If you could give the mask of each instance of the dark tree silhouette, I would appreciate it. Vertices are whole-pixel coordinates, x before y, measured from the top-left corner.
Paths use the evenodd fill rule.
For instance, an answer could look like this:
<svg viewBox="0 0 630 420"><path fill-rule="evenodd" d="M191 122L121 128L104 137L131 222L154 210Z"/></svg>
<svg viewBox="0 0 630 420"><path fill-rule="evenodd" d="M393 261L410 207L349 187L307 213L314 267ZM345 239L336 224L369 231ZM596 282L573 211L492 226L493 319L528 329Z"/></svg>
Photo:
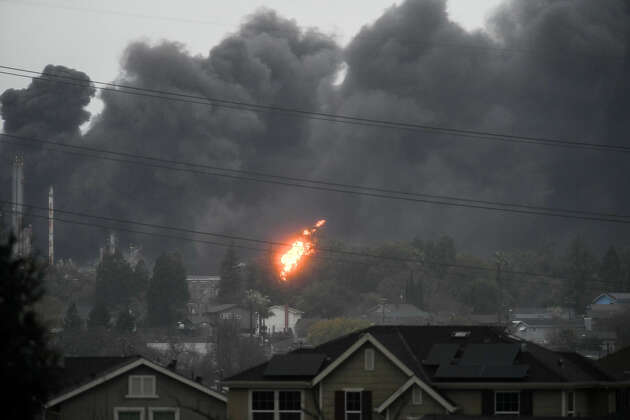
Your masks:
<svg viewBox="0 0 630 420"><path fill-rule="evenodd" d="M150 281L147 297L148 312L147 316L149 324L157 326L164 326L173 324L179 315L184 312L185 305L189 298L189 295L186 282L186 271L180 255L175 253L164 253L156 261L153 272L153 276Z"/></svg>
<svg viewBox="0 0 630 420"><path fill-rule="evenodd" d="M64 330L80 330L83 326L83 321L80 316L78 312L76 304L72 302L67 309L66 314L64 320Z"/></svg>
<svg viewBox="0 0 630 420"><path fill-rule="evenodd" d="M41 414L42 405L55 387L55 367L58 359L56 353L49 348L45 327L38 321L33 305L43 296L43 270L30 258L15 258L12 251L14 240L10 239L0 245L0 314L2 321L0 325L0 355L2 362L0 366L0 375L6 385L2 393L3 418L18 419L32 419Z"/></svg>
<svg viewBox="0 0 630 420"><path fill-rule="evenodd" d="M88 320L88 327L91 329L102 327L108 327L110 322L110 315L106 305L103 303L97 303L90 312Z"/></svg>

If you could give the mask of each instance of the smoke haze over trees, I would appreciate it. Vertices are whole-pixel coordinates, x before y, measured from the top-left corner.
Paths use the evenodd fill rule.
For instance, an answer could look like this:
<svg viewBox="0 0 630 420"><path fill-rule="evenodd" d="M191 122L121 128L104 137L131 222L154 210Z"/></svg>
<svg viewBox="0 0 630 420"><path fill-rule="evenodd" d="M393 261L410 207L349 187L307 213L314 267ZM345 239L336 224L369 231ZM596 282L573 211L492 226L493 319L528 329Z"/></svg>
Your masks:
<svg viewBox="0 0 630 420"><path fill-rule="evenodd" d="M376 22L368 22L345 48L315 29L307 29L266 9L257 12L204 56L191 56L182 45L166 41L155 46L136 41L126 49L117 82L131 86L268 105L423 124L630 146L627 133L630 128L630 1L557 0L508 1L488 19L488 32L468 32L448 19L444 0L409 0L388 9ZM277 113L260 113L101 92L104 108L82 135L78 127L90 117L83 108L95 94L92 88L35 81L26 89L5 91L0 98L4 130L8 133L231 168L481 199L626 214L630 204L625 181L629 167L627 154L483 141L430 133L355 126L297 118ZM327 236L358 243L433 237L446 232L460 247L475 255L505 248L527 248L555 242L567 243L578 231L600 246L616 244L628 236L627 226L444 207L314 191L100 161L33 148L26 153L26 202L44 206L48 184L55 184L58 207L115 217L281 241L311 220L328 217ZM95 257L105 231L58 224L56 245L60 256ZM204 269L215 268L225 250L199 245L172 243ZM154 257L165 244L139 237L130 240L147 243L145 250ZM89 75L58 65L44 68L87 80ZM45 239L45 221L33 220L37 241ZM610 255L604 276L614 276L615 261ZM344 64L347 69L343 82L334 84ZM4 170L0 180L8 187L10 172ZM575 271L575 284L582 281L585 271ZM482 282L470 294L487 292ZM2 199L9 199L9 188L3 188ZM1 151L16 149L4 144Z"/></svg>

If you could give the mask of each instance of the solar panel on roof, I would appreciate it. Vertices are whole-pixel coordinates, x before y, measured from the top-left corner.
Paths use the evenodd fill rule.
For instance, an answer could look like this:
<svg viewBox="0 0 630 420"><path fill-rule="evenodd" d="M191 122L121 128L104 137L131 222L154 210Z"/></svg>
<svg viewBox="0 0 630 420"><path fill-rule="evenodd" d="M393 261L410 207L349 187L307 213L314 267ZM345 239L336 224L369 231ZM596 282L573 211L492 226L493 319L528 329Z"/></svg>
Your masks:
<svg viewBox="0 0 630 420"><path fill-rule="evenodd" d="M480 365L472 366L450 365L440 365L434 377L440 379L520 379L526 376L528 369L528 365L510 365L500 366L494 365L490 366Z"/></svg>
<svg viewBox="0 0 630 420"><path fill-rule="evenodd" d="M483 367L481 366L470 366L448 365L440 365L437 370L434 376L436 378L477 378L481 375Z"/></svg>
<svg viewBox="0 0 630 420"><path fill-rule="evenodd" d="M427 357L423 362L424 364L429 365L438 365L450 362L454 357L456 353L460 346L459 344L434 344L431 348Z"/></svg>
<svg viewBox="0 0 630 420"><path fill-rule="evenodd" d="M527 365L520 365L502 366L495 365L491 366L485 366L481 378L492 378L497 379L501 378L510 379L517 379L525 377L527 373L529 366Z"/></svg>
<svg viewBox="0 0 630 420"><path fill-rule="evenodd" d="M269 361L263 375L266 376L313 376L317 374L327 356L325 354L315 353L310 353L306 354L300 353L295 354L290 354L275 356Z"/></svg>
<svg viewBox="0 0 630 420"><path fill-rule="evenodd" d="M465 349L459 364L462 365L512 365L519 351L520 347L519 343L494 343L490 344L468 344Z"/></svg>

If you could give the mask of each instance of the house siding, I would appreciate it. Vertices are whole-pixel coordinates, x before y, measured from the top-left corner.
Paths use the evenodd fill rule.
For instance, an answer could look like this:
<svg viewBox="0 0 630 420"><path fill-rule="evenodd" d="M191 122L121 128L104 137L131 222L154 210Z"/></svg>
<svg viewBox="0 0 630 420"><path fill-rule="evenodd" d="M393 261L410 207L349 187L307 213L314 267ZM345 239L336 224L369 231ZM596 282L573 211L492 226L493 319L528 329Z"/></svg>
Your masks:
<svg viewBox="0 0 630 420"><path fill-rule="evenodd" d="M558 390L550 390L548 391L534 391L532 396L533 410L533 416L562 416L562 391Z"/></svg>
<svg viewBox="0 0 630 420"><path fill-rule="evenodd" d="M412 388L409 388L404 394L400 396L398 400L390 406L390 419L398 418L404 419L408 416L419 416L429 414L447 414L446 409L435 400L429 396L426 392L422 391L422 404L416 405L412 405Z"/></svg>
<svg viewBox="0 0 630 420"><path fill-rule="evenodd" d="M46 417L57 420L83 420L87 419L102 420L114 420L114 407L143 407L145 411L145 420L149 420L147 407L179 407L180 415L180 420L201 420L209 417L222 420L226 418L226 403L216 399L145 366L141 366L95 387L59 404L50 411L59 413L59 416L52 413ZM159 398L127 398L129 375L152 375L156 377L156 393Z"/></svg>
<svg viewBox="0 0 630 420"><path fill-rule="evenodd" d="M361 389L372 392L372 401L374 409L382 403L407 381L409 377L376 348L367 342L325 378L323 380L323 396L324 416L328 419L334 418L334 405L335 391L347 389ZM374 349L374 370L368 372L364 368L364 351L367 347Z"/></svg>
<svg viewBox="0 0 630 420"><path fill-rule="evenodd" d="M454 403L458 408L457 414L468 415L482 415L482 395L481 391L475 390L456 390L450 391L442 391L443 395Z"/></svg>

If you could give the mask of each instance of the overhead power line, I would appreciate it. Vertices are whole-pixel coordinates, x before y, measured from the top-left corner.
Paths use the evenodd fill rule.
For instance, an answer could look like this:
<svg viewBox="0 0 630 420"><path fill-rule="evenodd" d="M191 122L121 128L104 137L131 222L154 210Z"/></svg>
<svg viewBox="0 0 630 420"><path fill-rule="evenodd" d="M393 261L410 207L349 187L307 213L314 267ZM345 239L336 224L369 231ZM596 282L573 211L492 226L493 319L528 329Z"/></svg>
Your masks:
<svg viewBox="0 0 630 420"><path fill-rule="evenodd" d="M312 111L274 105L263 105L241 101L185 94L175 92L136 87L127 85L95 81L89 81L79 78L35 71L28 69L0 65L0 68L13 71L0 71L1 74L17 77L33 79L53 83L59 83L83 87L88 86L104 91L171 101L217 107L236 110L263 113L273 112L294 117L352 125L420 132L426 132L478 140L566 148L592 150L607 152L630 153L630 146L596 143L546 137L526 136L513 134L435 126L417 123L368 118L358 116ZM12 72L16 71L30 74L22 74Z"/></svg>
<svg viewBox="0 0 630 420"><path fill-rule="evenodd" d="M260 245L267 245L283 247L290 247L291 243L272 241L236 235L232 235L164 225L147 223L92 214L59 209L54 212L68 215L120 224L139 226L149 228L167 230L189 234L216 237L237 242L225 243L181 236L152 232L142 231L116 226L98 224L93 222L86 222L61 218L54 215L53 220L66 223L112 230L117 231L203 243L224 247L232 247L258 251L268 252L268 249L243 244L238 242L250 242ZM453 264L415 258L396 257L356 251L341 250L316 246L316 251L331 255L339 255L351 257L358 257L404 263L413 263L417 264L479 271L496 272L496 268L463 264ZM501 269L501 273L507 274L541 278L555 280L568 280L561 277L548 274L517 270ZM49 215L41 215L24 212L12 211L26 216L43 219L48 219ZM48 207L21 204L25 208L44 211L48 211ZM0 200L0 203L9 204L15 204L11 201Z"/></svg>
<svg viewBox="0 0 630 420"><path fill-rule="evenodd" d="M564 56L588 59L609 60L613 62L622 62L627 58L623 55L579 52L546 48L508 47L489 45L436 42L428 42L410 38L396 36L380 37L369 35L360 32L352 36L348 36L348 41L361 40L373 42L388 42L395 41L407 45L414 45L429 48L437 48L455 50L465 50L483 52L491 52L501 54L549 55L555 58ZM238 27L239 23L228 24L221 21L189 18L185 17L164 16L105 9L80 7L21 0L0 0L0 2L31 6L32 7L41 7L93 14L102 14L160 21L165 21L231 28ZM273 28L265 27L260 30L265 33L294 35L295 31L287 30L280 28ZM247 26L253 27L250 21ZM327 35L323 31L321 35Z"/></svg>
<svg viewBox="0 0 630 420"><path fill-rule="evenodd" d="M46 148L48 150L91 158L147 167L157 169L163 169L217 177L320 191L340 193L349 195L437 205L512 213L623 224L630 224L630 216L624 215L548 207L544 207L473 199L450 196L443 196L332 182L296 177L288 177L280 175L251 171L233 169L160 158L143 155L69 144L4 133L0 133L0 136L11 140L0 140L0 142L20 146L25 145L12 140L24 141L53 146L62 149ZM123 158L98 155L92 153L120 156Z"/></svg>

